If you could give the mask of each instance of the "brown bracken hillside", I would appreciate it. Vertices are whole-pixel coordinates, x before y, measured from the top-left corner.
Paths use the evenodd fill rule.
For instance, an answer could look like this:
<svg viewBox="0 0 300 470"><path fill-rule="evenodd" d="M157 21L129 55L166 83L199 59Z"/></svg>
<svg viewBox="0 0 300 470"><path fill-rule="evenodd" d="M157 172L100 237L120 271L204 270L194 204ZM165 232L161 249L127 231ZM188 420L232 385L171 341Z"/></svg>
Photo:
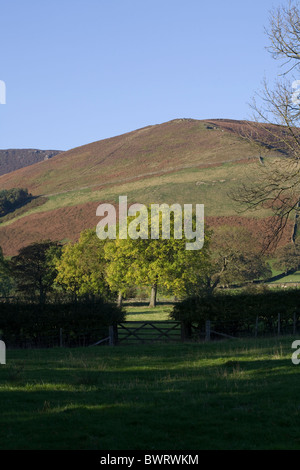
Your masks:
<svg viewBox="0 0 300 470"><path fill-rule="evenodd" d="M245 178L254 178L259 164L260 149L250 144L245 137L250 124L245 121L176 119L162 124L150 126L125 134L96 142L67 151L35 164L0 176L0 188L25 187L37 198L27 207L15 212L14 217L2 218L0 225L0 245L6 255L14 255L19 248L32 242L47 238L61 240L76 240L83 229L97 226L96 207L104 201L117 203L119 195L128 195L129 202L154 203L204 203L206 220L211 225L222 223L247 225L254 233L264 229L263 224L268 216L268 212L257 214L251 218L247 215L239 216L227 193ZM280 155L271 141L268 155L273 156ZM265 130L261 128L261 142L266 140ZM264 151L263 144L260 151Z"/></svg>

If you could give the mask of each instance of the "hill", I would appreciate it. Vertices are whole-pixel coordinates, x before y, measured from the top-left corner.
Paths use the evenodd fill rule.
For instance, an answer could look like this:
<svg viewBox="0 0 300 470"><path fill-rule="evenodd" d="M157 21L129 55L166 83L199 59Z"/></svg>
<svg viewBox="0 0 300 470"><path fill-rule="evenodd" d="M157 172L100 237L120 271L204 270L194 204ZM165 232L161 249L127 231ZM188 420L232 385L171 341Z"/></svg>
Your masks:
<svg viewBox="0 0 300 470"><path fill-rule="evenodd" d="M0 150L0 176L14 171L27 166L32 165L39 162L47 160L60 153L62 151L54 150L25 149L9 149L5 150Z"/></svg>
<svg viewBox="0 0 300 470"><path fill-rule="evenodd" d="M244 135L249 123L245 121L176 119L162 124L150 126L121 135L72 149L45 161L18 170L0 177L0 188L7 189L25 185L35 198L28 205L1 219L0 232L0 245L6 255L12 255L21 247L31 242L46 238L64 240L76 240L83 229L97 225L96 208L102 201L117 203L119 195L127 195L129 202L154 203L201 203L205 205L206 220L210 225L229 224L244 224L257 233L264 230L263 221L270 215L267 209L256 213L254 217L239 216L227 193L246 179L254 179L260 166L260 149L251 145ZM281 156L270 143L269 157ZM261 142L265 141L262 128ZM263 153L264 147L263 143L261 149Z"/></svg>

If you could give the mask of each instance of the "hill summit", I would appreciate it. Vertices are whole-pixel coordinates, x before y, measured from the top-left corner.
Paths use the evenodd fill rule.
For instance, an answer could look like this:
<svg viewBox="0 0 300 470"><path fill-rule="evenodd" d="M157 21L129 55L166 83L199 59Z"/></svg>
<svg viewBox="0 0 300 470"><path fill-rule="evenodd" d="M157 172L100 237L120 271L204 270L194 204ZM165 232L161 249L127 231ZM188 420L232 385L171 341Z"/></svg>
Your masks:
<svg viewBox="0 0 300 470"><path fill-rule="evenodd" d="M22 246L41 239L76 240L83 229L96 226L98 220L96 216L96 207L103 202L117 203L119 195L127 195L129 203L138 202L145 204L156 203L200 203L205 205L206 220L213 224L226 223L247 224L257 231L262 219L269 215L267 211L255 214L255 218L237 216L236 209L228 195L231 189L247 179L255 178L260 164L260 152L259 145L252 146L245 137L249 122L220 119L199 120L191 119L175 119L166 123L148 126L122 135L102 140L72 149L56 155L51 158L0 176L0 188L5 189L25 186L35 198L28 205L1 219L0 232L0 244L6 254L13 254ZM269 155L280 155L270 142ZM264 129L261 127L262 153L265 147Z"/></svg>

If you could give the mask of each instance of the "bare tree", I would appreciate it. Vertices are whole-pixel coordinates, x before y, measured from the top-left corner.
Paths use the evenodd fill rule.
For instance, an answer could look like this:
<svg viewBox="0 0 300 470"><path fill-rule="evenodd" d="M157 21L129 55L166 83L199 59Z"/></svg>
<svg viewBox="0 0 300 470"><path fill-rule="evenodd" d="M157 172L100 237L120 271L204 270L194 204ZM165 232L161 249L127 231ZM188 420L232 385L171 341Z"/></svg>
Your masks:
<svg viewBox="0 0 300 470"><path fill-rule="evenodd" d="M264 79L262 91L257 93L251 104L253 116L242 136L250 141L259 151L259 169L255 182L250 182L241 186L232 195L233 199L241 204L242 210L255 210L262 207L270 209L272 215L271 222L266 230L264 249L275 247L278 243L289 220L293 217L293 225L291 235L291 242L295 243L300 212L300 131L299 127L300 113L300 13L297 3L290 1L287 5L283 5L270 13L269 28L266 32L270 42L269 51L274 58L282 61L282 72L272 88ZM299 82L291 75L297 71Z"/></svg>
<svg viewBox="0 0 300 470"><path fill-rule="evenodd" d="M211 245L210 268L206 274L203 289L206 294L212 294L217 287L223 287L235 284L242 284L260 279L266 279L273 274L270 267L262 255L261 251L260 240L252 234L244 227L224 226L215 228L212 234Z"/></svg>

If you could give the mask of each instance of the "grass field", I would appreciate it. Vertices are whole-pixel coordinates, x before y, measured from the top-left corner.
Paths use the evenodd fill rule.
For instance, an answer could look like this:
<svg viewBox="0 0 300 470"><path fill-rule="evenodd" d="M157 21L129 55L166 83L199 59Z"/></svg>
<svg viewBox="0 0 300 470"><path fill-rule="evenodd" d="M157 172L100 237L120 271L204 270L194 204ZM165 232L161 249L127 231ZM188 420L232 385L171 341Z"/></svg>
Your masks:
<svg viewBox="0 0 300 470"><path fill-rule="evenodd" d="M252 340L229 340L212 343L157 344L150 346L100 347L73 349L25 350L7 350L7 364L0 366L0 449L72 449L131 450L272 449L300 449L299 425L300 411L300 391L299 368L291 363L291 345L293 338L283 338Z"/></svg>
<svg viewBox="0 0 300 470"><path fill-rule="evenodd" d="M129 305L124 304L126 312L126 321L160 321L169 320L169 315L173 308L173 304L165 302L164 303L160 303L154 308L147 307L147 303L141 302L140 305L133 305L129 303Z"/></svg>
<svg viewBox="0 0 300 470"><path fill-rule="evenodd" d="M273 281L273 284L277 284L292 283L300 283L300 271L298 271L294 273L284 277L276 281Z"/></svg>

